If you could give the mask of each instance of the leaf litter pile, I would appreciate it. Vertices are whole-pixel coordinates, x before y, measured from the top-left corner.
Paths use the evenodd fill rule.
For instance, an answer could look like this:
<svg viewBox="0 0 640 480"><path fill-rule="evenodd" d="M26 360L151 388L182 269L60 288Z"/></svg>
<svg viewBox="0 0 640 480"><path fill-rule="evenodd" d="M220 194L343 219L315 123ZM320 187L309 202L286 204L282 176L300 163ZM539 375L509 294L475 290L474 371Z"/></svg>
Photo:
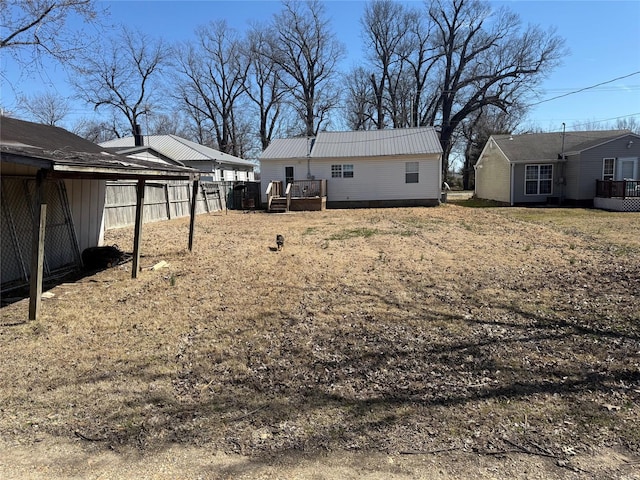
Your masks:
<svg viewBox="0 0 640 480"><path fill-rule="evenodd" d="M141 273L132 281L130 262L51 288L38 321L26 322L28 299L2 307L0 435L27 444L47 435L79 439L114 449L132 447L146 452L172 444L202 445L212 450L267 458L288 452L365 451L413 454L461 451L497 456L515 452L545 457L580 470L572 459L607 449L640 455L640 215L564 209L472 208L450 204L435 208L339 210L282 215L234 212L197 216L194 251L187 251L188 219L148 224L143 228ZM130 252L134 232L130 228L108 231L105 241ZM276 249L276 234L285 236L284 249Z"/></svg>

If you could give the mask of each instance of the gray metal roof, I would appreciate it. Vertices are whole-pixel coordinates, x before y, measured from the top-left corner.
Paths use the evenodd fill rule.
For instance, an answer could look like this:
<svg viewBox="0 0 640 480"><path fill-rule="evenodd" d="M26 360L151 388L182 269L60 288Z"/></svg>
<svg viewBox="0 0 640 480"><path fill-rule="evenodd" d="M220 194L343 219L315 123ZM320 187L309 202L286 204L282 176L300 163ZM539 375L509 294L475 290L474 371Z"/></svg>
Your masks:
<svg viewBox="0 0 640 480"><path fill-rule="evenodd" d="M283 159L306 158L311 146L313 142L313 138L303 137L294 137L296 138L276 139L272 140L269 146L264 150L260 156L261 160L268 159Z"/></svg>
<svg viewBox="0 0 640 480"><path fill-rule="evenodd" d="M362 131L336 132L319 132L312 151L312 157L319 158L344 157L369 157L407 155L434 154L443 153L436 130L432 127Z"/></svg>
<svg viewBox="0 0 640 480"><path fill-rule="evenodd" d="M320 132L315 139L303 137L273 140L267 149L261 155L261 160L274 159L305 158L311 146L310 158L380 157L385 156L436 154L443 153L437 133L433 127L420 127L418 128L360 131L332 132Z"/></svg>
<svg viewBox="0 0 640 480"><path fill-rule="evenodd" d="M582 151L600 144L631 133L627 130L604 130L600 131L559 132L512 135L495 135L491 137L512 163L538 161L558 161L562 152L566 154Z"/></svg>
<svg viewBox="0 0 640 480"><path fill-rule="evenodd" d="M166 157L178 162L209 161L233 165L252 166L256 166L253 162L213 149L174 135L152 135L150 136L144 136L144 146L150 147ZM99 144L103 147L111 149L115 149L133 147L135 144L134 136L130 136L112 140Z"/></svg>

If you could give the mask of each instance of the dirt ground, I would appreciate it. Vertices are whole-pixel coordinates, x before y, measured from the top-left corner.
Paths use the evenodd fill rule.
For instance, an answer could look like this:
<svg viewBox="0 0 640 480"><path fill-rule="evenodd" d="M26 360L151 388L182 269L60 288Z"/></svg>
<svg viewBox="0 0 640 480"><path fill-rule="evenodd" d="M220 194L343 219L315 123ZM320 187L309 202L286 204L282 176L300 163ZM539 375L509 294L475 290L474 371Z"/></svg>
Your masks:
<svg viewBox="0 0 640 480"><path fill-rule="evenodd" d="M50 286L39 320L28 323L26 299L2 307L0 326L0 478L123 478L444 479L489 478L566 479L581 478L640 479L640 215L573 209L472 208L472 200L432 208L341 210L276 215L236 212L202 215L197 218L194 252L187 251L188 221L184 219L144 225L140 277L132 281L130 262ZM132 228L107 232L106 242L131 251ZM276 250L275 234L285 235L284 249Z"/></svg>

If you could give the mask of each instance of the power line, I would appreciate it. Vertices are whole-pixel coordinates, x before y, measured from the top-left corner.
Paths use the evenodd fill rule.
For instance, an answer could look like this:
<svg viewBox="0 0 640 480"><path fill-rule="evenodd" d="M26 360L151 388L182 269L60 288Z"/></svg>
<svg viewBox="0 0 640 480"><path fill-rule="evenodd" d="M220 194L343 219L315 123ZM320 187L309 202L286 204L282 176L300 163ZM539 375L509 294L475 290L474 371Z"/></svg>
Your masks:
<svg viewBox="0 0 640 480"><path fill-rule="evenodd" d="M573 125L574 127L578 127L595 123L599 123L616 120L635 116L640 115L640 112L637 112L637 113L626 115L600 120L595 120Z"/></svg>
<svg viewBox="0 0 640 480"><path fill-rule="evenodd" d="M582 88L560 95L534 103L528 105L530 106L534 106L551 101L571 95L595 88L623 79L636 75L640 74L640 70L632 73L622 76L603 82L590 86Z"/></svg>

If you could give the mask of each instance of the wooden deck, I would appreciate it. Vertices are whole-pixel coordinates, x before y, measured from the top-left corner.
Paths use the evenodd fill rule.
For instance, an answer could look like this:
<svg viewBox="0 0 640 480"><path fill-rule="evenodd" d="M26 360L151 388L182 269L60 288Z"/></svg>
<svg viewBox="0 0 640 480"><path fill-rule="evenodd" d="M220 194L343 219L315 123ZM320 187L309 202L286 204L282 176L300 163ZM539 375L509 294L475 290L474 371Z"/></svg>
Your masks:
<svg viewBox="0 0 640 480"><path fill-rule="evenodd" d="M622 198L635 197L640 197L640 180L634 180L610 181L608 180L596 180L596 197L611 198L618 197Z"/></svg>
<svg viewBox="0 0 640 480"><path fill-rule="evenodd" d="M594 207L605 210L613 211L636 212L640 211L640 181L636 180L608 181L610 180L596 180L596 198L594 198Z"/></svg>
<svg viewBox="0 0 640 480"><path fill-rule="evenodd" d="M294 181L288 184L283 193L283 182L279 181L270 182L266 192L267 196L267 212L282 213L293 211L318 211L326 209L327 179L321 180L312 180Z"/></svg>

